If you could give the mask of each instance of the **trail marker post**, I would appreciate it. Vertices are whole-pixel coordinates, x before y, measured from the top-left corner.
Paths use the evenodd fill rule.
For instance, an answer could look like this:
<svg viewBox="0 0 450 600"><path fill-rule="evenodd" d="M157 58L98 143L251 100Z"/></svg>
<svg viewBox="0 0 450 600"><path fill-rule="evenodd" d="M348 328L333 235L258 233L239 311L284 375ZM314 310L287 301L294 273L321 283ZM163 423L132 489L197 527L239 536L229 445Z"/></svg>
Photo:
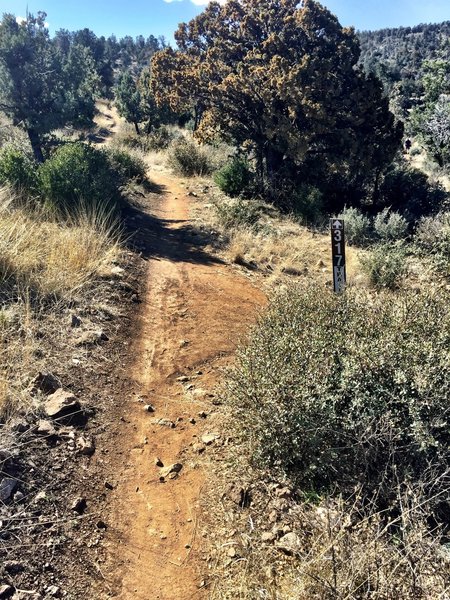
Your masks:
<svg viewBox="0 0 450 600"><path fill-rule="evenodd" d="M345 250L345 234L344 219L330 219L331 231L332 247L333 281L334 293L341 293L344 291L346 283L346 273Z"/></svg>

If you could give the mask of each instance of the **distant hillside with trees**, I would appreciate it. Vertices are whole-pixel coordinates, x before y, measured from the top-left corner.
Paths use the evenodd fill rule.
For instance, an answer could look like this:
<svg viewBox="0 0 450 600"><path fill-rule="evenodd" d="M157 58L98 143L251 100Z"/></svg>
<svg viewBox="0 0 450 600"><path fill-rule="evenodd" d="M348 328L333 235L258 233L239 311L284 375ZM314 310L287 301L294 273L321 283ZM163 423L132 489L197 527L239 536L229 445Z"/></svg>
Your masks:
<svg viewBox="0 0 450 600"><path fill-rule="evenodd" d="M140 35L135 38L128 36L118 39L114 34L108 37L98 36L88 28L73 32L63 29L56 32L53 40L56 47L60 49L62 53L67 54L73 46L81 46L89 50L95 63L97 72L101 80L103 97L111 97L112 89L119 78L121 73L126 72L138 77L143 69L148 66L154 53L165 48L168 44L163 36L156 37L152 34L147 37Z"/></svg>
<svg viewBox="0 0 450 600"><path fill-rule="evenodd" d="M425 24L412 27L402 27L395 29L384 29L372 32L360 32L361 54L360 62L367 73L375 74L382 82L391 102L391 108L397 117L405 122L407 135L418 137L435 161L442 167L448 166L450 158L450 20L439 24Z"/></svg>

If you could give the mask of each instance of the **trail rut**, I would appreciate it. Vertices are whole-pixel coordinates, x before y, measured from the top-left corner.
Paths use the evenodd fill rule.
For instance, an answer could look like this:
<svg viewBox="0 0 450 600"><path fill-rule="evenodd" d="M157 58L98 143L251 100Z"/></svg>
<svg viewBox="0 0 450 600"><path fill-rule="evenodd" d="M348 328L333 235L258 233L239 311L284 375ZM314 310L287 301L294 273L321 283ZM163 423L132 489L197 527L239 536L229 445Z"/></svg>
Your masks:
<svg viewBox="0 0 450 600"><path fill-rule="evenodd" d="M129 346L133 358L132 377L145 402L154 406L155 414L145 412L142 402L124 398L121 430L109 450L109 460L116 475L116 485L110 500L106 541L108 554L104 574L109 590L107 597L113 596L122 600L179 600L200 599L207 597L201 558L205 541L202 535L202 516L199 501L206 476L201 460L191 447L206 432L211 433L207 420L199 417L199 412L212 409L210 393L217 381L219 368L229 363L237 341L254 319L257 308L264 303L263 294L228 266L202 249L189 225L189 198L177 179L165 174L152 172L151 177L160 192L148 196L144 210L135 217L140 229L138 239L143 255L147 260L146 291L137 316L139 335ZM160 469L154 464L157 457L166 465L181 463L184 467L176 478L160 481ZM168 419L177 425L173 428L154 424L154 418ZM177 381L182 376L189 377L188 383Z"/></svg>

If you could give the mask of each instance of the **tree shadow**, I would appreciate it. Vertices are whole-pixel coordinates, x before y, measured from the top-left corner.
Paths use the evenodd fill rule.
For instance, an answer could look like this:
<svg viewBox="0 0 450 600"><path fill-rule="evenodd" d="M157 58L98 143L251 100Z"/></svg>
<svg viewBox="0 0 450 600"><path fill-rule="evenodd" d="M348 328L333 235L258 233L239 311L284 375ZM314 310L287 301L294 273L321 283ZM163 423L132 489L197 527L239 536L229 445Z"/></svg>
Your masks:
<svg viewBox="0 0 450 600"><path fill-rule="evenodd" d="M190 224L188 220L176 220L169 218L163 218L147 212L143 203L139 202L135 205L128 205L124 211L125 223L125 229L129 247L140 252L145 259L165 259L174 262L184 262L207 265L212 264L225 264L221 259L204 250L211 242L210 236L205 232L201 232ZM146 185L146 192L152 194L154 202L162 202L167 191L165 187L149 182Z"/></svg>

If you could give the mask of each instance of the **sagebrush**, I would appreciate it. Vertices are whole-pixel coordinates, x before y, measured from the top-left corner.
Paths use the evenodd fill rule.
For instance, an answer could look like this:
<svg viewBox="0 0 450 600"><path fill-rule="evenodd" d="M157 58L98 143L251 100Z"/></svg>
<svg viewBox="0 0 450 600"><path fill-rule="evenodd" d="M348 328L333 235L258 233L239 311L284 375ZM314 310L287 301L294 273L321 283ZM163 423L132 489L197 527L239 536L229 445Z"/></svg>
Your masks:
<svg viewBox="0 0 450 600"><path fill-rule="evenodd" d="M291 287L277 295L253 332L249 345L238 352L237 364L229 379L228 395L244 434L251 442L251 451L256 461L288 475L303 489L325 490L338 486L344 490L363 483L366 492L375 492L381 503L389 503L398 482L419 480L432 471L438 479L434 483L442 492L439 502L450 501L447 473L450 467L449 437L447 421L450 416L450 363L447 356L450 343L450 318L446 295L442 292L406 292L397 296L385 292L376 296L351 290L338 297L329 291L313 286L306 289Z"/></svg>

